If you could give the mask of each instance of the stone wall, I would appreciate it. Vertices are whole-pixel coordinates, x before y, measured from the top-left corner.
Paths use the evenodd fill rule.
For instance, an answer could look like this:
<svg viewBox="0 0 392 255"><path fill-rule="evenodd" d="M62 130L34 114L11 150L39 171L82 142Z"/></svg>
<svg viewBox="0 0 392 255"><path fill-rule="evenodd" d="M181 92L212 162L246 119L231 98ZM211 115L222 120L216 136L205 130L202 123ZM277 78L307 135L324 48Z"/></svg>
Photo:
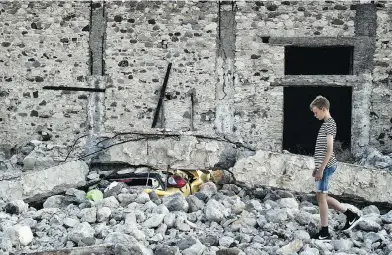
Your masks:
<svg viewBox="0 0 392 255"><path fill-rule="evenodd" d="M86 130L86 111L88 94L79 92L44 90L43 86L73 86L86 87L85 79L89 72L89 50L88 46L89 36L88 28L90 16L90 10L89 3L77 2L57 2L45 1L33 2L1 1L0 6L0 29L1 33L0 58L0 141L6 147L15 147L27 143L32 140L45 140L45 149L53 151L54 155L63 156L72 144L74 139Z"/></svg>
<svg viewBox="0 0 392 255"><path fill-rule="evenodd" d="M156 127L163 127L173 130L188 130L192 128L210 133L213 127L215 100L215 61L218 7L217 3L211 2L200 3L175 1L171 2L157 1L145 2L128 1L124 2L111 2L106 4L106 10L108 18L106 35L106 73L112 77L113 85L107 88L105 102L106 110L105 127L107 131L147 130L151 128L155 111L168 64L172 62L172 68L170 74L163 107L164 120ZM194 98L192 103L191 96L192 92Z"/></svg>
<svg viewBox="0 0 392 255"><path fill-rule="evenodd" d="M390 153L392 152L392 107L390 107L392 100L392 68L391 64L392 52L392 7L387 8L380 8L377 12L377 33L376 48L374 56L373 83L373 88L371 98L372 105L371 112L371 131L370 144L378 148L382 151Z"/></svg>
<svg viewBox="0 0 392 255"><path fill-rule="evenodd" d="M75 139L92 131L97 136L130 131L159 132L151 127L168 64L172 63L167 89L164 96L163 109L157 127L182 133L224 137L254 149L281 151L283 136L283 87L303 84L329 86L352 86L353 91L352 143L356 149L370 144L381 150L391 150L391 108L386 105L390 100L391 81L389 60L391 53L391 4L382 0L370 5L367 1L221 1L120 1L96 2L92 5L88 2L41 2L1 2L0 26L2 34L0 52L0 124L2 144L12 147L41 139L40 149L52 157L65 158ZM286 45L301 45L316 46L341 44L354 46L354 76L284 76L284 49ZM100 89L100 92L57 90L44 90L43 86L58 86ZM80 155L80 151L69 156L73 158ZM90 140L89 147L95 146Z"/></svg>
<svg viewBox="0 0 392 255"><path fill-rule="evenodd" d="M353 36L355 12L351 7L351 2L313 1L309 2L293 1L274 1L244 2L238 3L238 9L236 17L237 23L237 38L235 63L236 69L236 81L235 86L236 90L235 107L235 133L239 136L243 137L246 142L253 144L256 148L277 151L282 150L283 130L283 87L272 87L270 83L284 76L284 44L269 44L270 37L324 37Z"/></svg>

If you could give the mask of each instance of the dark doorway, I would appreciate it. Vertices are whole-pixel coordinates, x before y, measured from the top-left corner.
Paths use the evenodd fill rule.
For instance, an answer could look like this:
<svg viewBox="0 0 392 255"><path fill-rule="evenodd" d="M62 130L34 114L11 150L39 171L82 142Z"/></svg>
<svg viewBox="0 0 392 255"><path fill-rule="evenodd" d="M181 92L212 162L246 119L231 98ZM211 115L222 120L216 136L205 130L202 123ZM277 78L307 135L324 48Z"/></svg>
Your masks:
<svg viewBox="0 0 392 255"><path fill-rule="evenodd" d="M298 87L284 87L284 115L283 138L283 149L295 154L310 155L314 155L314 148L318 132L322 122L315 118L309 107L311 102L316 96L321 95L327 98L330 102L331 106L330 111L332 116L336 122L337 126L337 130L336 141L342 142L342 148L346 149L350 149L351 139L351 119L352 97L352 87L319 87L300 86Z"/></svg>
<svg viewBox="0 0 392 255"><path fill-rule="evenodd" d="M353 58L353 47L349 46L335 46L313 47L285 46L285 74L288 75L348 75L352 74Z"/></svg>

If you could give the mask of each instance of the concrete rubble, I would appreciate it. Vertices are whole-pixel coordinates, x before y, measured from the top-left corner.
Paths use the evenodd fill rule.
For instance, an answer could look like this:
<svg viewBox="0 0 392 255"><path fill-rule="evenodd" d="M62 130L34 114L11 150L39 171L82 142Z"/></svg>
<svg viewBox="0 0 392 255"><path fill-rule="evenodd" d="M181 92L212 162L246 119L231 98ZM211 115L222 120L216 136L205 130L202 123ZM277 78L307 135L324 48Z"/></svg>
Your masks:
<svg viewBox="0 0 392 255"><path fill-rule="evenodd" d="M232 254L242 255L279 254L390 254L392 250L392 211L381 210L372 205L360 209L352 205L347 205L352 209L360 212L364 219L347 235L333 230L344 225L345 216L331 210L330 229L333 234L333 239L329 244L310 240L310 235L318 230L319 222L318 207L314 205L308 195L262 186L226 184L217 187L212 183L206 183L199 192L185 199L180 199L181 194L174 195L161 199L154 196L148 196L138 187L125 187L111 196L95 202L87 200L76 202L79 198L73 188L66 194L74 194L75 200L70 204L56 204L48 203L41 209L36 209L19 200L1 204L0 221L0 254L27 254L46 255L58 253L80 255L88 251L98 254L170 255L175 254L193 255ZM126 200L121 198L128 196Z"/></svg>
<svg viewBox="0 0 392 255"><path fill-rule="evenodd" d="M89 169L86 163L82 161L72 161L42 170L25 172L20 178L0 181L0 197L5 200L23 199L30 201L39 200L49 196L64 192L68 189L82 186L86 184L86 176L89 171Z"/></svg>

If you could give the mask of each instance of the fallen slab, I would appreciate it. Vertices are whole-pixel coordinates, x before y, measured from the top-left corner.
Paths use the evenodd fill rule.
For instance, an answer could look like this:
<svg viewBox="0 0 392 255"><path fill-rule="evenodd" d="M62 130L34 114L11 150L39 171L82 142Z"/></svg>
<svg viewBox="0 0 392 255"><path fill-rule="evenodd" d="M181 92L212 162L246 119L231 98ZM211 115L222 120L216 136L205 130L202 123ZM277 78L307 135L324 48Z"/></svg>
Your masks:
<svg viewBox="0 0 392 255"><path fill-rule="evenodd" d="M311 157L299 155L291 154L274 153L274 152L259 150L255 155L239 160L235 165L232 170L237 181L244 182L253 185L262 185L282 188L299 192L310 192L314 190L314 179L311 172L314 168L314 162ZM392 195L392 173L387 171L349 164L339 162L330 187L330 193L337 195L350 195L357 196L369 201L376 202L390 202Z"/></svg>
<svg viewBox="0 0 392 255"><path fill-rule="evenodd" d="M88 165L83 161L72 161L61 165L50 167L50 168L38 171L33 171L25 173L18 179L0 181L0 198L6 201L21 199L28 203L43 199L50 196L64 192L68 189L80 187L86 185L86 176L89 171Z"/></svg>
<svg viewBox="0 0 392 255"><path fill-rule="evenodd" d="M110 255L115 254L114 251L113 246L109 245L94 245L96 246L91 246L79 247L64 249L49 251L43 251L24 253L20 253L23 255L88 255L92 254L99 255Z"/></svg>
<svg viewBox="0 0 392 255"><path fill-rule="evenodd" d="M89 172L89 168L87 164L83 161L72 161L64 164L52 167L44 170L38 171L29 172L22 176L21 180L23 188L23 199L27 202L37 200L63 192L70 188L75 188L86 185L86 176Z"/></svg>

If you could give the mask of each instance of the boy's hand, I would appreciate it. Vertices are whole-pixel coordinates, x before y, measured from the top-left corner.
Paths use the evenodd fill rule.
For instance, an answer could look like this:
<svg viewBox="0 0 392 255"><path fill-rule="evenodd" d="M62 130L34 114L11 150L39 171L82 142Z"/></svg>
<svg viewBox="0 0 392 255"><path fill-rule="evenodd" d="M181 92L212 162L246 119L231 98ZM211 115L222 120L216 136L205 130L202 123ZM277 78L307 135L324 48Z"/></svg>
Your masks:
<svg viewBox="0 0 392 255"><path fill-rule="evenodd" d="M317 172L317 168L315 168L312 173L312 177L316 177L315 176Z"/></svg>
<svg viewBox="0 0 392 255"><path fill-rule="evenodd" d="M318 181L322 179L323 175L323 170L319 169L321 170L316 171L315 178L316 181Z"/></svg>

